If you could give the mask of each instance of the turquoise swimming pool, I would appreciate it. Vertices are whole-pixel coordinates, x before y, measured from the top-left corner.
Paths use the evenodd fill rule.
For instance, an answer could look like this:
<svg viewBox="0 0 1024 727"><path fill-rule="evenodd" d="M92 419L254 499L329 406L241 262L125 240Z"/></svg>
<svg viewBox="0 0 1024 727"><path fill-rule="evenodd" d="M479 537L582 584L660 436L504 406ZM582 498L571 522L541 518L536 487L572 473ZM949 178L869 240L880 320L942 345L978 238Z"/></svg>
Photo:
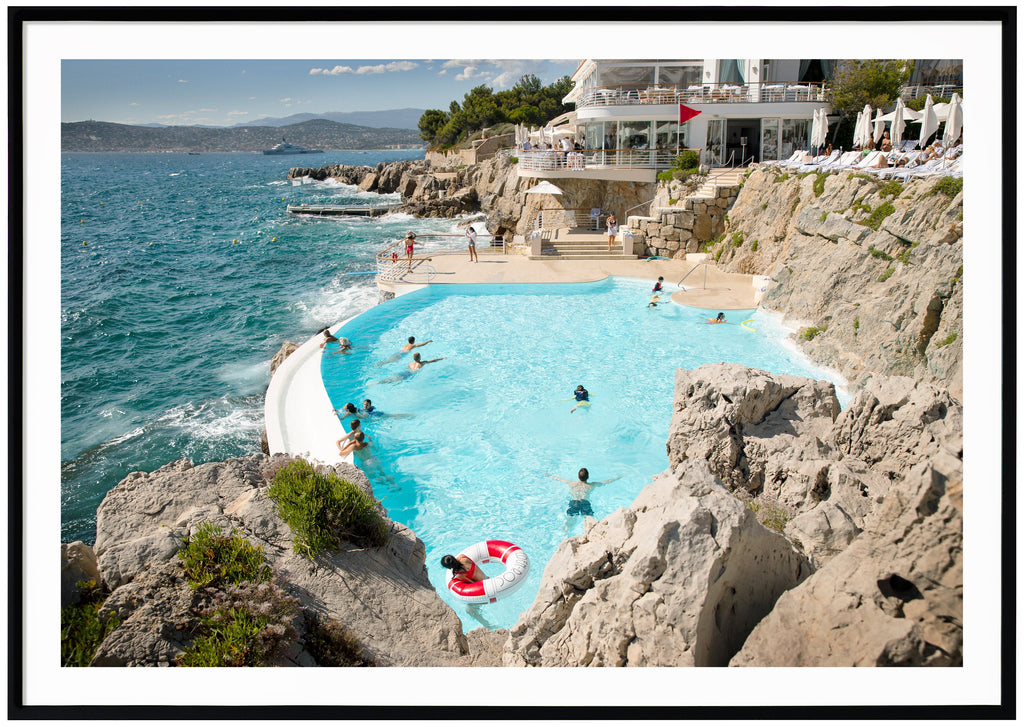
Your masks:
<svg viewBox="0 0 1024 727"><path fill-rule="evenodd" d="M610 278L596 283L545 285L434 285L381 304L345 324L336 335L348 337L356 347L349 355L327 353L322 360L322 378L335 408L352 401L358 408L367 397L383 415L362 420L372 443L355 461L366 471L391 518L412 528L425 543L430 581L460 616L466 629L511 627L536 596L545 565L563 538L583 531L583 517L567 515L569 487L548 475L574 481L581 466L589 469L592 481L619 478L592 491L589 500L597 519L631 503L641 489L668 466L665 443L671 417L675 369L730 361L774 372L840 380L817 368L782 341L786 333L771 316L745 311L728 311L728 325L704 325L716 312L668 303L649 308L651 282L625 278ZM526 585L508 598L473 608L454 599L445 587L441 556L490 539L511 541L527 551L532 565ZM412 353L390 361L410 335L430 344L416 349L424 359L444 358L400 380ZM591 405L571 413L573 390L581 383L591 394Z"/></svg>

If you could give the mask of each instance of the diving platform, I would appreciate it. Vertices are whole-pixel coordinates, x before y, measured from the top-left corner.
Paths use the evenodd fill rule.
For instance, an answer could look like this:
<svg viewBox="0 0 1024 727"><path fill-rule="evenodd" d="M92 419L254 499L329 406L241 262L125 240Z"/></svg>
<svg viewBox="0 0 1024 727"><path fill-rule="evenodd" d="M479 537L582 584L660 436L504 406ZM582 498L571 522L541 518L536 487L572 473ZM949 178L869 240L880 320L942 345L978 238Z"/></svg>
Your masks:
<svg viewBox="0 0 1024 727"><path fill-rule="evenodd" d="M400 207L399 203L383 205L315 205L311 204L287 205L288 213L322 216L365 216L372 217L386 214Z"/></svg>

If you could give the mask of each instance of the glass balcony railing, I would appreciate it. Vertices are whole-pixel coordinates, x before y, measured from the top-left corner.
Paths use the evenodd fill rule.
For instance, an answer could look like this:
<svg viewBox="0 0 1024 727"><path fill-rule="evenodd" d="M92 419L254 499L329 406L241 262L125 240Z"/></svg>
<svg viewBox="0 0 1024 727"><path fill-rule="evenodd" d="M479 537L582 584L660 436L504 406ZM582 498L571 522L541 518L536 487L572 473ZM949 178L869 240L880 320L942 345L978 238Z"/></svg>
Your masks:
<svg viewBox="0 0 1024 727"><path fill-rule="evenodd" d="M825 99L825 83L772 82L768 83L730 84L695 84L671 86L615 87L595 87L585 90L577 102L577 109L592 107L653 104L697 103L701 104L722 103L797 102L804 101L819 102Z"/></svg>
<svg viewBox="0 0 1024 727"><path fill-rule="evenodd" d="M563 170L578 171L589 169L667 169L672 167L679 150L635 149L607 149L603 150L568 151L552 150L517 150L518 163L521 170L538 172Z"/></svg>

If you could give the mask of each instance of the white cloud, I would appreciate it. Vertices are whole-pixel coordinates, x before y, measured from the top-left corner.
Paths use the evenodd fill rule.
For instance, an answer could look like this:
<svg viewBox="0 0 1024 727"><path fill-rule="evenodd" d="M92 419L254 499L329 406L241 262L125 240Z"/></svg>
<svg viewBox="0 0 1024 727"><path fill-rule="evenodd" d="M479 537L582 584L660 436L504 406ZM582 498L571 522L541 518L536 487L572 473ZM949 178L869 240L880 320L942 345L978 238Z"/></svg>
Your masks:
<svg viewBox="0 0 1024 727"><path fill-rule="evenodd" d="M330 69L318 68L312 68L309 72L310 75L347 75L351 74L360 75L378 74L382 73L410 71L418 67L417 63L410 61L396 61L384 64L361 66L354 69L350 66L344 66L338 65Z"/></svg>
<svg viewBox="0 0 1024 727"><path fill-rule="evenodd" d="M187 83L190 82L184 79L178 79L177 83Z"/></svg>
<svg viewBox="0 0 1024 727"><path fill-rule="evenodd" d="M237 110L233 110L228 112L227 116L244 116L248 115L248 112L244 111Z"/></svg>
<svg viewBox="0 0 1024 727"><path fill-rule="evenodd" d="M491 75L488 71L482 71L475 66L470 65L463 68L461 72L455 76L455 81L463 81L477 79L489 79Z"/></svg>
<svg viewBox="0 0 1024 727"><path fill-rule="evenodd" d="M544 60L520 59L508 60L490 59L484 60L452 59L444 62L438 75L445 75L449 69L460 69L455 78L458 81L485 80L498 89L513 87L524 75L533 74L544 80L548 74L544 72L549 61Z"/></svg>

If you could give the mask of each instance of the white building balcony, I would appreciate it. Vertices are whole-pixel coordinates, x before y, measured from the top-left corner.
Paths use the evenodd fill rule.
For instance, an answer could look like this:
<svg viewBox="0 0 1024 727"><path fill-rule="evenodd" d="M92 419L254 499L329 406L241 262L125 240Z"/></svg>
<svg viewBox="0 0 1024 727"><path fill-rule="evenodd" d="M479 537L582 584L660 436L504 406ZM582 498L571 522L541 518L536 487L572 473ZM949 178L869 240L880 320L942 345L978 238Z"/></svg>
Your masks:
<svg viewBox="0 0 1024 727"><path fill-rule="evenodd" d="M781 103L786 102L822 102L825 97L825 83L773 82L769 83L721 84L695 84L674 86L616 87L594 87L584 90L577 101L577 110L613 106L679 104Z"/></svg>

